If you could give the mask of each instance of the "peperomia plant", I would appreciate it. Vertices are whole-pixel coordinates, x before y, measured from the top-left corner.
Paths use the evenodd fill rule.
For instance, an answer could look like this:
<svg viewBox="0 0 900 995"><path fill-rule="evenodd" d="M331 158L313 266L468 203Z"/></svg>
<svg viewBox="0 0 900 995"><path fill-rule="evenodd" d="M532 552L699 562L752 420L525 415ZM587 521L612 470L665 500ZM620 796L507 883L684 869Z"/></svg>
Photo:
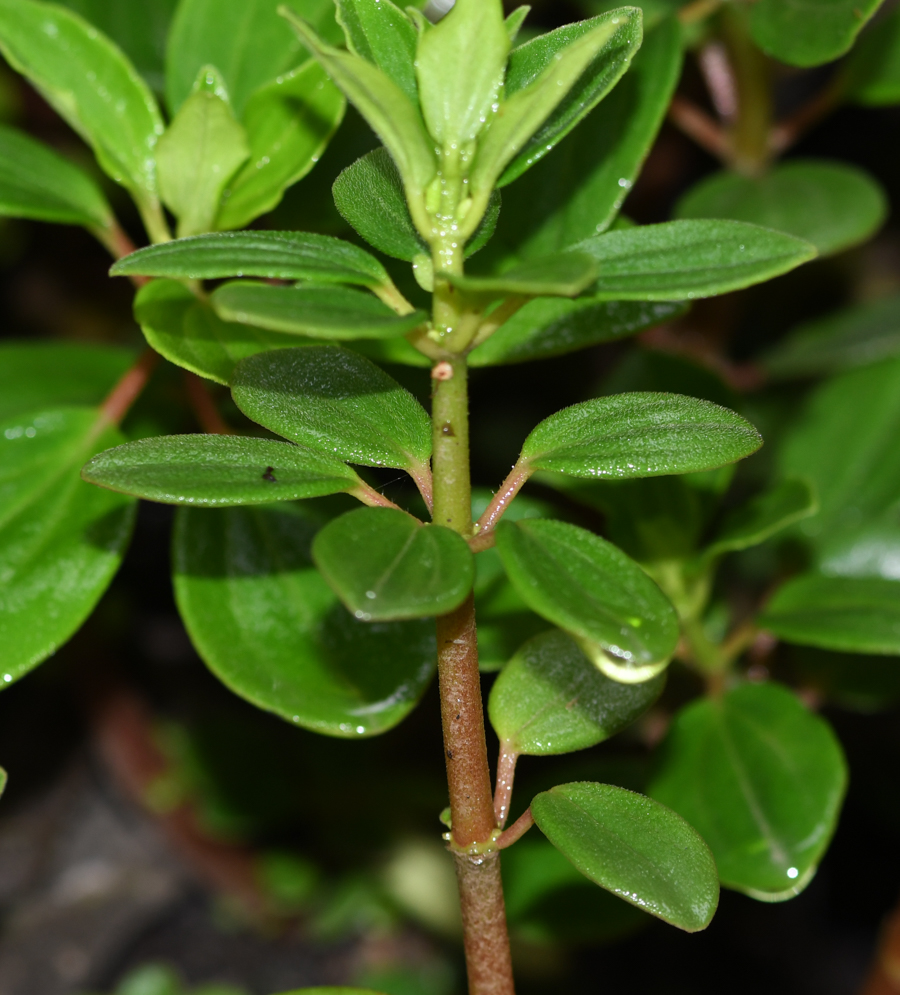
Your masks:
<svg viewBox="0 0 900 995"><path fill-rule="evenodd" d="M834 482L815 461L844 429L821 419L779 451L783 470L771 487L723 517L733 466L762 446L761 434L701 376L693 398L677 388L671 366L640 360L629 384L551 414L523 439L518 460L492 495L472 490L469 437L469 369L533 360L623 338L684 314L691 302L756 285L869 235L884 214L877 186L824 167L757 175L770 160L736 125L723 158L752 177L727 173L690 193L671 222L638 226L619 214L669 106L683 60L684 30L675 16L655 16L645 39L641 9L623 6L515 43L529 9L505 15L500 0L460 0L438 23L388 0L335 0L296 0L275 12L272 0L180 0L168 37L164 83L168 125L150 88L116 46L74 12L35 0L0 0L0 49L92 147L103 170L132 195L151 244L134 252L96 182L22 132L0 130L0 204L4 213L88 227L118 259L111 272L139 286L133 312L151 348L128 371L108 352L5 350L0 537L3 681L19 679L76 631L108 585L126 549L137 498L180 506L173 534L174 593L189 636L211 670L238 695L298 726L332 736L361 739L393 729L416 705L437 668L449 798L445 839L456 863L471 995L514 991L499 856L534 825L587 879L648 913L691 933L710 924L722 884L770 902L798 894L814 874L836 824L847 775L834 733L782 686L739 682L734 666L763 629L800 644L875 653L897 652L895 582L832 576L842 518ZM677 714L647 794L581 780L538 793L508 829L517 758L574 752L601 743L641 717L659 698L673 657L703 678L705 693ZM346 96L382 142L339 174L332 190L339 213L371 249L412 266L412 278L359 243L317 233L244 229L313 166L340 121ZM837 521L814 570L780 588L765 608L730 625L715 597L720 562L816 515L820 498ZM211 416L207 434L125 438L117 427L148 380L156 356L228 389L249 427L239 435ZM793 191L821 187L864 204L849 232L793 223ZM430 368L431 411L381 367L393 363ZM503 666L487 703L501 752L491 785L480 673ZM401 470L417 489L404 508L380 493L377 468ZM563 505L601 509L607 537L566 519ZM730 4L721 21L734 45L747 42L743 4ZM784 11L760 0L750 15L761 38ZM518 494L531 479L566 501L544 506ZM770 359L773 370L803 363L803 338ZM99 408L93 400L124 373ZM856 383L827 390L867 392ZM699 14L681 18L696 33Z"/></svg>

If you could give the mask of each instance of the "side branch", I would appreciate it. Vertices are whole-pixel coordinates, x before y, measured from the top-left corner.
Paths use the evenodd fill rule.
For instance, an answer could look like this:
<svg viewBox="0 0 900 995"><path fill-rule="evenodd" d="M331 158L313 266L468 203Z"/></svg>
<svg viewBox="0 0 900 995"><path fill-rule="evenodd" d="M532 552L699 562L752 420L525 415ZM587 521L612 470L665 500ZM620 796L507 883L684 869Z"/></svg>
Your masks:
<svg viewBox="0 0 900 995"><path fill-rule="evenodd" d="M530 808L508 829L499 836L496 842L497 849L503 849L508 847L516 842L535 824Z"/></svg>
<svg viewBox="0 0 900 995"><path fill-rule="evenodd" d="M513 499L532 474L532 470L520 461L514 466L476 525L474 530L477 538L492 530L507 509Z"/></svg>
<svg viewBox="0 0 900 995"><path fill-rule="evenodd" d="M159 361L160 357L152 348L146 348L137 361L122 377L107 397L100 410L105 420L112 425L119 425L144 389Z"/></svg>
<svg viewBox="0 0 900 995"><path fill-rule="evenodd" d="M518 754L508 749L505 744L501 743L497 769L495 794L494 799L494 811L498 827L502 829L505 825L509 815L516 765L518 758Z"/></svg>

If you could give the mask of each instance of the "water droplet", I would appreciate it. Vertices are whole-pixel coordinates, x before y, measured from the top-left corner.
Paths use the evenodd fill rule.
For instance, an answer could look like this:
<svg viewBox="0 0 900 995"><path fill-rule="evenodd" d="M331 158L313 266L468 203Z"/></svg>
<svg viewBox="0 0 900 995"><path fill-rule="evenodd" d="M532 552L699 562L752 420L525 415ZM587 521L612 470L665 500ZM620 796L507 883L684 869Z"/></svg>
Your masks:
<svg viewBox="0 0 900 995"><path fill-rule="evenodd" d="M794 867L787 868L787 876L792 879L798 878L799 873L798 869Z"/></svg>
<svg viewBox="0 0 900 995"><path fill-rule="evenodd" d="M357 734L363 734L365 731L365 727L363 726L357 726L356 729Z"/></svg>

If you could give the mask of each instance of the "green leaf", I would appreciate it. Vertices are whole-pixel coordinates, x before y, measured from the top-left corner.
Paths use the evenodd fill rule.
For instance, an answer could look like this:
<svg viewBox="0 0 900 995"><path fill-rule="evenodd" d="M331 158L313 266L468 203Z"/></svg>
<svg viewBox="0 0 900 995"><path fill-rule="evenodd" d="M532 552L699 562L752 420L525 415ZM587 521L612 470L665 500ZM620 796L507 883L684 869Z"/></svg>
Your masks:
<svg viewBox="0 0 900 995"><path fill-rule="evenodd" d="M807 481L800 479L788 479L739 508L727 516L713 541L704 551L704 556L711 559L728 552L746 549L760 544L787 527L816 513L819 509L815 493Z"/></svg>
<svg viewBox="0 0 900 995"><path fill-rule="evenodd" d="M833 61L850 49L857 35L881 4L882 0L760 0L751 8L750 23L753 39L768 54L790 65L809 67Z"/></svg>
<svg viewBox="0 0 900 995"><path fill-rule="evenodd" d="M576 297L593 282L597 274L597 268L591 257L573 252L568 252L531 260L496 277L460 276L449 274L438 274L451 284L468 293L490 300L509 296L558 297Z"/></svg>
<svg viewBox="0 0 900 995"><path fill-rule="evenodd" d="M534 797L531 808L536 823L548 838L587 878L633 905L690 933L708 927L716 909L719 890L714 859L702 837L679 815L647 797L613 786L582 781L553 788Z"/></svg>
<svg viewBox="0 0 900 995"><path fill-rule="evenodd" d="M342 26L348 47L352 52L379 67L398 86L414 105L418 103L418 97L415 64L417 41L417 34L413 23L403 11L389 0L336 0L338 22Z"/></svg>
<svg viewBox="0 0 900 995"><path fill-rule="evenodd" d="M814 245L821 256L830 255L867 240L881 227L887 215L888 207L887 198L880 184L861 169L842 163L823 160L795 159L777 166L760 178L744 177L730 171L721 171L695 185L676 205L675 216L682 219L716 218L748 222L791 234Z"/></svg>
<svg viewBox="0 0 900 995"><path fill-rule="evenodd" d="M543 34L512 51L507 72L503 115L493 123L490 132L480 144L473 175L473 187L492 185L499 178L500 187L510 183L542 158L578 124L610 91L626 71L642 40L642 17L637 7L623 7L617 10Z"/></svg>
<svg viewBox="0 0 900 995"><path fill-rule="evenodd" d="M7 342L0 344L0 418L5 419L21 413L53 407L81 405L99 405L137 358L131 350L113 346L48 342Z"/></svg>
<svg viewBox="0 0 900 995"><path fill-rule="evenodd" d="M474 578L474 559L465 540L452 530L436 525L425 525L404 512L388 508L360 508L333 520L320 531L313 542L312 555L319 570L347 608L357 619L376 622L431 617L448 613L458 607L470 593Z"/></svg>
<svg viewBox="0 0 900 995"><path fill-rule="evenodd" d="M260 504L354 491L361 483L356 474L338 459L316 451L277 441L236 436L176 435L149 438L127 443L96 455L82 470L82 477L89 482L123 493L158 502L210 507Z"/></svg>
<svg viewBox="0 0 900 995"><path fill-rule="evenodd" d="M0 124L0 215L104 229L112 223L112 212L102 192L92 179L71 163L25 133Z"/></svg>
<svg viewBox="0 0 900 995"><path fill-rule="evenodd" d="M900 695L900 659L896 656L880 656L838 653L794 646L787 657L792 682L809 689L829 702L862 714L870 714L895 707Z"/></svg>
<svg viewBox="0 0 900 995"><path fill-rule="evenodd" d="M273 508L178 509L173 540L174 582L177 603L193 643L213 673L232 690L250 702L300 726L327 735L349 738L381 734L399 723L413 709L434 673L436 654L433 623L422 621L368 625L352 619L312 564L308 551L316 527L301 507L285 503Z"/></svg>
<svg viewBox="0 0 900 995"><path fill-rule="evenodd" d="M96 409L71 407L46 410L7 418L0 426L0 639L4 648L0 682L7 684L21 677L68 640L90 614L118 568L131 534L135 509L134 500L89 486L78 477L81 465L96 452L123 441L121 434L107 425Z"/></svg>
<svg viewBox="0 0 900 995"><path fill-rule="evenodd" d="M609 232L577 243L572 249L591 256L599 263L601 275L592 292L600 299L637 300L688 300L718 295L763 282L788 271L815 257L816 251L813 246L789 235L737 221L684 220Z"/></svg>
<svg viewBox="0 0 900 995"><path fill-rule="evenodd" d="M389 282L389 277L381 263L366 251L348 242L328 236L301 232L247 231L231 233L207 234L146 247L116 262L109 272L115 276L137 275L183 279L217 279L239 276L315 281L321 283L347 283L375 287Z"/></svg>
<svg viewBox="0 0 900 995"><path fill-rule="evenodd" d="M603 342L614 341L682 315L686 309L684 305L664 302L595 301L588 296L574 301L548 298L531 300L509 319L487 340L471 352L468 363L474 367L524 362L561 355Z"/></svg>
<svg viewBox="0 0 900 995"><path fill-rule="evenodd" d="M808 712L785 687L772 683L739 686L721 697L694 702L677 714L663 747L662 763L648 793L686 818L710 845L722 884L764 901L785 901L802 891L812 878L834 832L847 781L846 766L839 743L826 721Z"/></svg>
<svg viewBox="0 0 900 995"><path fill-rule="evenodd" d="M146 215L158 211L156 172L153 151L164 127L153 95L120 50L88 23L64 8L31 0L0 0L0 50L12 67L25 76L65 120L92 146L103 169L117 182L128 188Z"/></svg>
<svg viewBox="0 0 900 995"><path fill-rule="evenodd" d="M900 11L896 8L885 17L881 18L865 33L854 47L844 65L845 78L844 93L856 103L871 106L881 106L900 102Z"/></svg>
<svg viewBox="0 0 900 995"><path fill-rule="evenodd" d="M612 679L626 683L638 683L655 677L668 663L679 639L676 612L657 586L637 564L610 543L576 526L557 521L525 520L517 523L501 521L496 530L497 548L511 582L530 609L577 637L584 651L599 670Z"/></svg>
<svg viewBox="0 0 900 995"><path fill-rule="evenodd" d="M0 797L4 793L7 783L8 779L7 772L2 768L0 768Z"/></svg>
<svg viewBox="0 0 900 995"><path fill-rule="evenodd" d="M343 119L346 104L342 94L328 79L322 67L312 59L305 64L263 86L251 95L242 117L250 148L250 159L232 178L224 191L216 226L220 230L241 228L278 205L287 189L307 174L317 162Z"/></svg>
<svg viewBox="0 0 900 995"><path fill-rule="evenodd" d="M283 350L246 359L236 370L233 382L233 396L241 411L261 425L299 444L325 451L354 464L416 470L428 465L432 444L430 418L416 399L372 362L350 351L333 346L312 346L302 349Z"/></svg>
<svg viewBox="0 0 900 995"><path fill-rule="evenodd" d="M340 987L319 987L315 988L310 988L284 993L284 995L380 995L380 993L367 989Z"/></svg>
<svg viewBox="0 0 900 995"><path fill-rule="evenodd" d="M759 620L760 625L786 641L836 651L879 654L900 654L900 582L876 577L835 577L811 573L796 578L781 587L767 605Z"/></svg>
<svg viewBox="0 0 900 995"><path fill-rule="evenodd" d="M866 365L900 353L900 295L855 306L804 324L791 331L785 340L762 356L762 362L770 376L781 379L838 373L849 368Z"/></svg>
<svg viewBox="0 0 900 995"><path fill-rule="evenodd" d="M596 399L568 407L544 420L528 436L522 448L522 458L532 470L549 470L581 477L623 479L712 469L748 456L762 446L762 439L752 425L734 412L706 401L673 394L651 393L625 393Z"/></svg>
<svg viewBox="0 0 900 995"><path fill-rule="evenodd" d="M178 237L184 237L209 231L213 228L223 191L230 178L249 157L250 151L245 132L233 115L222 79L213 66L202 68L190 97L183 103L171 124L156 146L160 194L164 202L178 219Z"/></svg>
<svg viewBox="0 0 900 995"><path fill-rule="evenodd" d="M491 724L507 751L529 755L561 754L590 747L604 741L636 720L659 696L666 681L663 674L639 684L623 684L606 677L593 666L576 643L565 632L551 631L527 641L505 667L491 689L488 708Z"/></svg>
<svg viewBox="0 0 900 995"><path fill-rule="evenodd" d="M523 5L515 9L507 17L505 21L505 25L511 44L514 43L531 9L530 6Z"/></svg>

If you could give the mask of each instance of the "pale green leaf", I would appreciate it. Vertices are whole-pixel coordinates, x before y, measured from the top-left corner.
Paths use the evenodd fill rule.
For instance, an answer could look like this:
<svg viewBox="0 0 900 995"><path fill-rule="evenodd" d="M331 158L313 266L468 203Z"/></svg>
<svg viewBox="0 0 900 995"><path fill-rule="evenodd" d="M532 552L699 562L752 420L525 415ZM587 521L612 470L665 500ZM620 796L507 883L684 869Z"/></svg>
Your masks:
<svg viewBox="0 0 900 995"><path fill-rule="evenodd" d="M397 85L414 105L418 103L418 96L415 65L417 42L416 29L407 15L390 0L336 0L338 22L342 26L349 50L377 66Z"/></svg>

